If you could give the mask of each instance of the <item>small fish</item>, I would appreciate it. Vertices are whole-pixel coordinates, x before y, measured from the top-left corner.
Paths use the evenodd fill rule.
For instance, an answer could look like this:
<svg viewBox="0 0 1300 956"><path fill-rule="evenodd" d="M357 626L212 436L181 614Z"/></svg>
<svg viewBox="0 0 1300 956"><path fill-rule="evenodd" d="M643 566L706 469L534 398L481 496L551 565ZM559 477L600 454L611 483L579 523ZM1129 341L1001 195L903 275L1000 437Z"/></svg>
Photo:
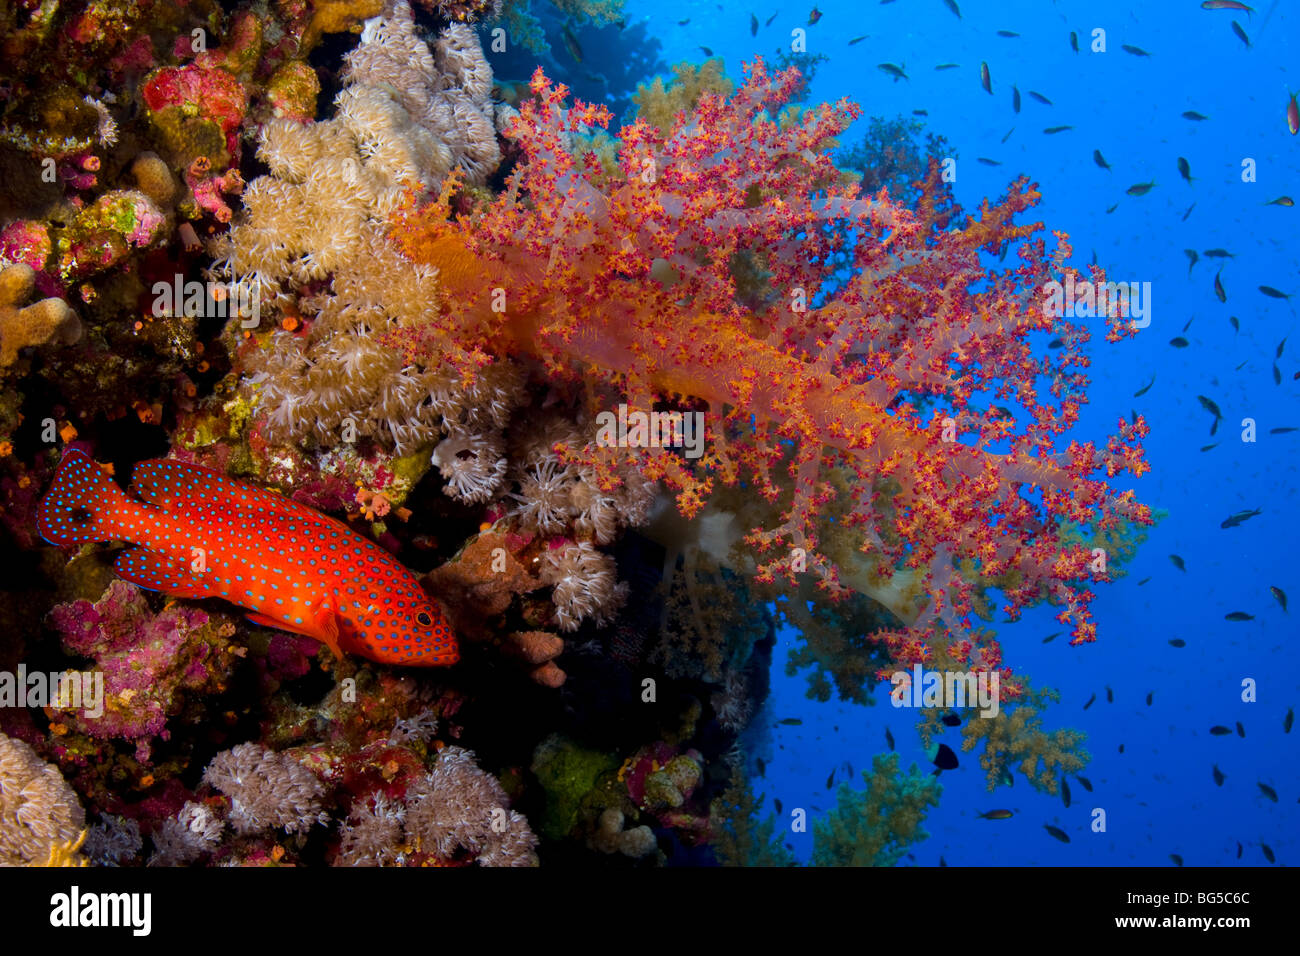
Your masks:
<svg viewBox="0 0 1300 956"><path fill-rule="evenodd" d="M959 714L953 713L947 713L942 716L941 720L944 725L950 727L961 726L961 718Z"/></svg>
<svg viewBox="0 0 1300 956"><path fill-rule="evenodd" d="M1226 303L1226 291L1221 281L1221 271L1214 277L1214 289L1216 296L1221 303Z"/></svg>
<svg viewBox="0 0 1300 956"><path fill-rule="evenodd" d="M1044 825L1044 829L1054 838L1063 843L1070 843L1070 838L1064 831L1052 825Z"/></svg>
<svg viewBox="0 0 1300 956"><path fill-rule="evenodd" d="M1063 347L1064 343L1062 339L1058 337L1053 339L1047 343L1047 349L1058 349Z"/></svg>
<svg viewBox="0 0 1300 956"><path fill-rule="evenodd" d="M945 4L952 13L959 18L962 16L959 8L955 0L944 0Z"/></svg>
<svg viewBox="0 0 1300 956"><path fill-rule="evenodd" d="M1013 111L1019 114L1021 107L1021 98L1020 93L1017 87L1013 84Z"/></svg>
<svg viewBox="0 0 1300 956"><path fill-rule="evenodd" d="M1094 161L1098 167L1109 171L1113 168L1111 166L1104 158L1099 149L1095 149L1093 155Z"/></svg>
<svg viewBox="0 0 1300 956"><path fill-rule="evenodd" d="M1235 724L1235 728L1237 733L1240 738L1245 738L1244 727L1240 721L1236 721Z"/></svg>
<svg viewBox="0 0 1300 956"><path fill-rule="evenodd" d="M707 57L711 57L714 55L714 51L710 48L702 45L697 48Z"/></svg>
<svg viewBox="0 0 1300 956"><path fill-rule="evenodd" d="M1209 258L1235 258L1234 254L1231 253L1226 250L1219 248L1204 250L1204 255Z"/></svg>
<svg viewBox="0 0 1300 956"><path fill-rule="evenodd" d="M1229 735L1233 732L1230 728L1221 725L1216 725L1211 727L1209 731L1211 735L1220 736Z"/></svg>
<svg viewBox="0 0 1300 956"><path fill-rule="evenodd" d="M1108 684L1105 688L1107 700L1108 703L1114 703L1114 697L1112 688Z"/></svg>
<svg viewBox="0 0 1300 956"><path fill-rule="evenodd" d="M939 858L939 867L947 867L948 865L945 859L942 855Z"/></svg>
<svg viewBox="0 0 1300 956"><path fill-rule="evenodd" d="M979 819L992 820L1003 820L1012 818L1014 815L1014 811L1007 809L995 809L976 814Z"/></svg>
<svg viewBox="0 0 1300 956"><path fill-rule="evenodd" d="M941 71L959 68L960 64L954 63L943 63L934 67L934 71Z"/></svg>
<svg viewBox="0 0 1300 956"><path fill-rule="evenodd" d="M785 718L778 721L778 725L797 726L804 724L801 718Z"/></svg>
<svg viewBox="0 0 1300 956"><path fill-rule="evenodd" d="M895 751L895 740L890 730L886 727L885 732L885 736L888 747L890 751Z"/></svg>
<svg viewBox="0 0 1300 956"><path fill-rule="evenodd" d="M1055 632L1049 635L1042 640L1042 643L1046 644L1054 640L1058 636L1063 632Z"/></svg>
<svg viewBox="0 0 1300 956"><path fill-rule="evenodd" d="M759 28L759 22L757 17L751 12L751 36L756 36Z"/></svg>
<svg viewBox="0 0 1300 956"><path fill-rule="evenodd" d="M1237 851L1236 858L1241 859L1243 851L1243 847L1241 843L1237 841Z"/></svg>
<svg viewBox="0 0 1300 956"><path fill-rule="evenodd" d="M928 111L924 109L916 109L912 111L913 115L920 116L928 116Z"/></svg>
<svg viewBox="0 0 1300 956"><path fill-rule="evenodd" d="M1247 520L1255 516L1262 514L1262 509L1240 511L1231 515L1222 522L1220 527L1225 529L1238 526Z"/></svg>
<svg viewBox="0 0 1300 956"><path fill-rule="evenodd" d="M1170 554L1169 558L1176 568L1185 573L1186 571L1185 562L1183 558L1176 554Z"/></svg>
<svg viewBox="0 0 1300 956"><path fill-rule="evenodd" d="M821 19L823 15L817 7L814 7L810 12L808 19L808 26L814 25Z"/></svg>
<svg viewBox="0 0 1300 956"><path fill-rule="evenodd" d="M1125 750L1125 746L1122 742L1118 747L1118 753L1123 754Z"/></svg>
<svg viewBox="0 0 1300 956"><path fill-rule="evenodd" d="M1146 702L1147 706L1152 706L1153 702L1153 692L1149 692L1146 696Z"/></svg>
<svg viewBox="0 0 1300 956"><path fill-rule="evenodd" d="M1296 94L1291 93L1289 102L1286 113L1289 132L1295 136L1300 129L1300 106L1297 102Z"/></svg>
<svg viewBox="0 0 1300 956"><path fill-rule="evenodd" d="M113 566L119 576L142 587L183 598L219 597L240 606L254 623L311 637L328 645L341 659L346 651L383 663L429 666L454 665L459 657L456 639L439 605L428 597L416 577L380 547L334 519L279 494L201 467L158 458L135 465L130 496L80 449L67 450L37 511L37 529L46 540L59 546L120 539L136 546L119 554ZM201 576L190 571L195 547L210 557L210 572ZM345 584L357 592L357 602L374 601L366 608L337 598Z"/></svg>
<svg viewBox="0 0 1300 956"><path fill-rule="evenodd" d="M977 161L986 166L994 167L1002 165L1002 163L998 161L983 157L978 157Z"/></svg>
<svg viewBox="0 0 1300 956"><path fill-rule="evenodd" d="M1175 853L1170 853L1170 858L1174 863L1178 867L1183 867L1184 863L1183 859L1180 855Z"/></svg>
<svg viewBox="0 0 1300 956"><path fill-rule="evenodd" d="M1093 792L1093 786L1088 778L1081 776L1076 776L1076 780L1083 786L1086 791Z"/></svg>
<svg viewBox="0 0 1300 956"><path fill-rule="evenodd" d="M1276 863L1274 851L1266 844L1261 843L1260 846L1262 852L1269 863Z"/></svg>
<svg viewBox="0 0 1300 956"><path fill-rule="evenodd" d="M1289 300L1291 296L1273 287L1265 285L1258 286L1260 292L1269 297L1280 299L1285 299Z"/></svg>
<svg viewBox="0 0 1300 956"><path fill-rule="evenodd" d="M775 20L779 15L779 11L770 16L763 26L770 27Z"/></svg>
<svg viewBox="0 0 1300 956"><path fill-rule="evenodd" d="M1014 787L1014 777L1009 768L1003 766L1000 771L999 776L999 782L1004 785L1010 787Z"/></svg>
<svg viewBox="0 0 1300 956"><path fill-rule="evenodd" d="M1096 694L1094 692L1089 699L1085 704L1082 709L1087 710L1095 702L1096 698Z"/></svg>
<svg viewBox="0 0 1300 956"><path fill-rule="evenodd" d="M1199 260L1199 256L1195 249L1185 249L1184 252L1189 259L1189 270L1188 274L1190 278L1192 270Z"/></svg>
<svg viewBox="0 0 1300 956"><path fill-rule="evenodd" d="M1273 802L1278 802L1278 796L1275 790L1270 786L1262 782L1257 782L1257 786L1261 792Z"/></svg>
<svg viewBox="0 0 1300 956"><path fill-rule="evenodd" d="M848 41L847 45L851 46L861 42L869 37L869 35L863 35L853 38Z"/></svg>
<svg viewBox="0 0 1300 956"><path fill-rule="evenodd" d="M1279 358L1282 356L1285 344L1287 337L1284 337L1279 343L1276 348L1275 353L1275 358Z"/></svg>
<svg viewBox="0 0 1300 956"><path fill-rule="evenodd" d="M1193 121L1205 121L1209 119L1209 117L1196 111L1186 111L1181 114L1183 118Z"/></svg>
<svg viewBox="0 0 1300 956"><path fill-rule="evenodd" d="M1021 35L1011 30L998 30L996 32L999 37L1008 38L1017 38Z"/></svg>
<svg viewBox="0 0 1300 956"><path fill-rule="evenodd" d="M1217 442L1206 445L1200 447L1199 451L1203 453L1211 450L1217 447L1220 443Z"/></svg>
<svg viewBox="0 0 1300 956"><path fill-rule="evenodd" d="M583 51L576 37L567 25L562 26L561 36L567 51L574 61L580 63L583 61Z"/></svg>
<svg viewBox="0 0 1300 956"><path fill-rule="evenodd" d="M1209 10L1229 10L1245 12L1252 15L1254 9L1236 0L1204 0L1201 5L1202 9Z"/></svg>
<svg viewBox="0 0 1300 956"><path fill-rule="evenodd" d="M1182 648L1186 646L1185 640L1178 638L1168 640L1168 643L1175 648Z"/></svg>
<svg viewBox="0 0 1300 956"><path fill-rule="evenodd" d="M778 798L774 798L774 805L778 814L783 814L783 808L781 800Z"/></svg>
<svg viewBox="0 0 1300 956"><path fill-rule="evenodd" d="M1218 786L1222 786L1225 779L1225 776L1215 763L1212 767L1212 775L1216 785Z"/></svg>
<svg viewBox="0 0 1300 956"><path fill-rule="evenodd" d="M1240 371L1249 362L1249 358L1241 363L1236 367L1235 367L1234 371Z"/></svg>
<svg viewBox="0 0 1300 956"><path fill-rule="evenodd" d="M1001 141L1002 145L1006 143L1014 132L1015 127L1012 127L1004 136Z"/></svg>
<svg viewBox="0 0 1300 956"><path fill-rule="evenodd" d="M1270 429L1270 434L1288 434L1299 430L1295 427L1291 426L1287 426L1283 427L1279 427Z"/></svg>
<svg viewBox="0 0 1300 956"><path fill-rule="evenodd" d="M1289 707L1283 722L1284 733L1289 734L1292 728L1294 720L1294 715L1293 708Z"/></svg>
<svg viewBox="0 0 1300 956"><path fill-rule="evenodd" d="M906 80L908 78L903 67L897 65L892 63L880 63L877 68L894 78L895 83L901 79Z"/></svg>
<svg viewBox="0 0 1300 956"><path fill-rule="evenodd" d="M941 743L927 750L927 755L936 766L936 775L939 771L956 769L959 764L958 759L954 751L945 744Z"/></svg>
<svg viewBox="0 0 1300 956"><path fill-rule="evenodd" d="M1229 316L1229 321L1234 330L1234 334L1239 333L1240 329L1240 323L1238 317L1234 316Z"/></svg>
<svg viewBox="0 0 1300 956"><path fill-rule="evenodd" d="M1065 778L1062 778L1061 783L1061 793L1064 805L1068 809L1071 804L1071 795L1068 783Z"/></svg>
<svg viewBox="0 0 1300 956"><path fill-rule="evenodd" d="M982 88L991 95L992 94L991 83L991 76L987 62L981 62L980 72Z"/></svg>
<svg viewBox="0 0 1300 956"><path fill-rule="evenodd" d="M1150 57L1151 54L1139 47L1127 44L1122 44L1121 48L1126 52L1132 55L1142 57Z"/></svg>
<svg viewBox="0 0 1300 956"><path fill-rule="evenodd" d="M766 767L765 761L760 757L756 757L756 763L760 776L765 775Z"/></svg>
<svg viewBox="0 0 1300 956"><path fill-rule="evenodd" d="M1155 181L1150 181L1152 182L1135 184L1129 187L1126 191L1127 194L1135 196L1142 196L1147 194L1157 185Z"/></svg>
<svg viewBox="0 0 1300 956"><path fill-rule="evenodd" d="M1142 586L1150 582L1153 579L1150 577L1145 577L1137 582L1137 586Z"/></svg>
<svg viewBox="0 0 1300 956"><path fill-rule="evenodd" d="M1253 615L1240 611L1235 611L1225 615L1225 620L1232 622L1243 622L1253 620L1255 619Z"/></svg>
<svg viewBox="0 0 1300 956"><path fill-rule="evenodd" d="M1192 181L1189 162L1183 157L1177 157L1177 166L1179 173L1187 182L1191 183Z"/></svg>
<svg viewBox="0 0 1300 956"><path fill-rule="evenodd" d="M1078 53L1080 52L1077 32L1071 31L1069 35L1070 45L1074 53Z"/></svg>
<svg viewBox="0 0 1300 956"><path fill-rule="evenodd" d="M1031 97L1047 106L1051 106L1055 105L1050 100L1042 94L1032 90L1028 92Z"/></svg>
<svg viewBox="0 0 1300 956"><path fill-rule="evenodd" d="M1057 134L1061 132L1072 130L1074 127L1071 125L1062 125L1060 126L1056 126L1045 128L1043 131L1044 134L1051 135Z"/></svg>
<svg viewBox="0 0 1300 956"><path fill-rule="evenodd" d="M1176 348L1185 348L1189 346L1189 341L1183 337L1179 336L1171 339L1169 343L1172 346Z"/></svg>
<svg viewBox="0 0 1300 956"><path fill-rule="evenodd" d="M1269 590L1284 612L1287 612L1287 597L1284 591L1280 588L1276 586L1270 586Z"/></svg>
<svg viewBox="0 0 1300 956"><path fill-rule="evenodd" d="M1275 362L1272 366L1272 375L1276 385L1281 385L1281 372Z"/></svg>
<svg viewBox="0 0 1300 956"><path fill-rule="evenodd" d="M1190 327L1190 326L1194 320L1195 316L1193 316L1186 322L1182 331L1185 333Z"/></svg>
<svg viewBox="0 0 1300 956"><path fill-rule="evenodd" d="M1113 213L1118 207L1118 203L1107 208L1106 213L1109 214Z"/></svg>
<svg viewBox="0 0 1300 956"><path fill-rule="evenodd" d="M833 769L827 779L826 784L826 789L832 789L835 774L835 770Z"/></svg>
<svg viewBox="0 0 1300 956"><path fill-rule="evenodd" d="M690 18L686 18L677 22L677 26L684 26L690 23Z"/></svg>
<svg viewBox="0 0 1300 956"><path fill-rule="evenodd" d="M1194 201L1188 208L1185 212L1182 218L1182 221L1186 221L1195 207L1196 203Z"/></svg>
<svg viewBox="0 0 1300 956"><path fill-rule="evenodd" d="M1234 33L1244 44L1247 48L1251 48L1251 42L1244 30L1237 21L1233 20L1231 24L1232 29Z"/></svg>
<svg viewBox="0 0 1300 956"><path fill-rule="evenodd" d="M1144 386L1134 393L1134 397L1140 397L1148 392L1154 384L1156 377L1154 373L1152 379Z"/></svg>

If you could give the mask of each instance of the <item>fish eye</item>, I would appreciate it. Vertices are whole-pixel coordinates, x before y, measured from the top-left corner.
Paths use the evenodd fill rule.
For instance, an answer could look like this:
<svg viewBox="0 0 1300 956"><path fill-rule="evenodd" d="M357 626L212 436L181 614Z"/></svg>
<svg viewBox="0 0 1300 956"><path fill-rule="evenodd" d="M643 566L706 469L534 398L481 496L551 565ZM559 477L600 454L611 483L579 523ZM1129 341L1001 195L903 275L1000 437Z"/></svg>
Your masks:
<svg viewBox="0 0 1300 956"><path fill-rule="evenodd" d="M432 626L433 622L431 616L426 612L422 611L417 614L416 619L419 624L427 627Z"/></svg>

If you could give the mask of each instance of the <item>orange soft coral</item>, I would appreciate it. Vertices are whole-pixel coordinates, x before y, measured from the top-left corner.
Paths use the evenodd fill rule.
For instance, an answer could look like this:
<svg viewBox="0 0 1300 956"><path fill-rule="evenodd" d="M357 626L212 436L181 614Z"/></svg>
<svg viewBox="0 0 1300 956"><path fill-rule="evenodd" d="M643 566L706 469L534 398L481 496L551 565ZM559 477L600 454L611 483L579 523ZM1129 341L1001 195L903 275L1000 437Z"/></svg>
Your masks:
<svg viewBox="0 0 1300 956"><path fill-rule="evenodd" d="M711 449L698 463L648 448L639 453L642 473L675 489L682 512L696 515L717 484L744 484L781 511L775 526L753 528L746 540L760 554L759 581L793 580L804 566L832 596L855 588L883 600L910 628L886 637L903 658L922 649L931 625L967 631L976 579L1002 582L1010 613L1045 597L1062 605L1076 642L1094 639L1088 584L1106 578L1083 547L1064 540L1066 521L1110 529L1125 521L1151 523L1149 510L1100 477L1146 471L1140 444L1146 426L1125 424L1104 449L1056 440L1075 423L1087 383L1080 349L1089 332L1043 307L1043 284L1072 276L1064 235L1049 253L1035 226L1011 223L1039 197L1024 179L977 217L960 217L932 169L917 211L842 185L827 151L859 111L847 102L804 112L800 123L783 129L764 109L787 99L799 78L794 70L770 77L760 60L731 98L708 94L665 135L642 121L620 131L622 177L608 177L593 156L574 158L571 133L609 121L603 106L563 105L568 90L534 74L534 96L509 132L526 157L495 203L452 221L449 195L402 216L393 234L410 259L437 267L444 298L437 322L404 341L408 349L440 348L468 363L493 355L531 355L557 379L583 382L595 399L708 408ZM864 558L848 568L819 551L819 532L833 509L839 528L853 528ZM739 259L766 276L767 294L738 301L734 271ZM1018 243L1020 264L1002 271L983 265L979 254L1001 250ZM1030 334L1042 332L1066 343L1052 358L1035 357ZM607 448L569 451L586 464L613 473ZM1133 327L1112 316L1108 337L1118 340ZM995 646L974 661L998 667ZM1039 396L1038 380L1051 381L1050 395ZM993 401L1020 406L1016 418Z"/></svg>

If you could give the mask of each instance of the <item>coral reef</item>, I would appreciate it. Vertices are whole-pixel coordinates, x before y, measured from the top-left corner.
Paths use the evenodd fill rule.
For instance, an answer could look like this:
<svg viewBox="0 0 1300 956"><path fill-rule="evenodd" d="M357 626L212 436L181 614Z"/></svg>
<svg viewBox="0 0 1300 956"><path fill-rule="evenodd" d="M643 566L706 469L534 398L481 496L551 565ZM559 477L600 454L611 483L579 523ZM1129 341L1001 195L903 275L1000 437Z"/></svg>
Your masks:
<svg viewBox="0 0 1300 956"><path fill-rule="evenodd" d="M6 266L0 273L0 371L13 366L23 348L51 343L69 345L78 341L82 333L82 327L71 307L62 298L50 297L29 305L24 304L35 289L35 273L31 266L22 263Z"/></svg>
<svg viewBox="0 0 1300 956"><path fill-rule="evenodd" d="M328 820L320 802L325 789L318 778L300 764L256 743L245 743L215 756L204 773L204 781L229 797L231 801L230 822L238 833L249 833L274 828L296 833ZM197 820L191 820L188 830L195 831Z"/></svg>
<svg viewBox="0 0 1300 956"><path fill-rule="evenodd" d="M980 748L980 765L985 770L989 792L1004 781L1011 770L1018 770L1036 788L1050 794L1057 794L1059 777L1082 771L1090 757L1083 747L1085 735L1077 730L1066 728L1048 731L1042 727L1042 711L1049 700L1060 700L1055 693L1031 690L1021 702L1003 709L993 718L969 720L962 730L962 751L973 751Z"/></svg>

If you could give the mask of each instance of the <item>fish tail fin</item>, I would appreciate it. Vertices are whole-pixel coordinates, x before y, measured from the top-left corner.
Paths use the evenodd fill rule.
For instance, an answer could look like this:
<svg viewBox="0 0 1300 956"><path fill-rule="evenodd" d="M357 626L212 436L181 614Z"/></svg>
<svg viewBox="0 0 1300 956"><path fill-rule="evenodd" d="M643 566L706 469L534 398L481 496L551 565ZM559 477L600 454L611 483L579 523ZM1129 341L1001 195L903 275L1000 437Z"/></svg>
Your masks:
<svg viewBox="0 0 1300 956"><path fill-rule="evenodd" d="M119 511L130 499L84 451L73 448L66 452L56 471L53 482L38 505L36 517L37 529L47 542L57 545L83 544L110 540L119 535Z"/></svg>

